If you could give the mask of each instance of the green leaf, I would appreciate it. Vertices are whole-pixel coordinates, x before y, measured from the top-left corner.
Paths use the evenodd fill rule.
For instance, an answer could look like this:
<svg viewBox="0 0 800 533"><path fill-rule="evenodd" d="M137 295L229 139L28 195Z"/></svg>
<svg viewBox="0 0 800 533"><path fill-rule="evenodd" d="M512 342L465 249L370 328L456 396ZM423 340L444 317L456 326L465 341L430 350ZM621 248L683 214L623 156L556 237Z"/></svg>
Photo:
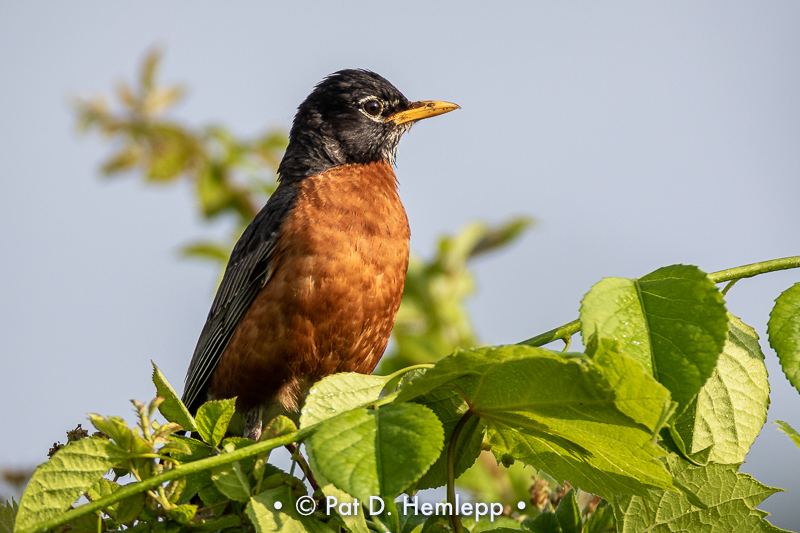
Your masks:
<svg viewBox="0 0 800 533"><path fill-rule="evenodd" d="M472 247L468 257L473 257L499 249L509 244L517 239L529 228L534 224L535 220L527 216L516 216L505 222L497 225L490 225L480 222L474 223L481 229L480 236Z"/></svg>
<svg viewBox="0 0 800 533"><path fill-rule="evenodd" d="M183 246L180 250L181 255L188 258L205 259L224 264L228 262L231 252L230 246L211 241L196 241L196 242Z"/></svg>
<svg viewBox="0 0 800 533"><path fill-rule="evenodd" d="M166 420L179 424L185 431L196 431L194 419L175 392L158 367L151 361L153 368L153 374L152 379L157 390L157 394L165 400L157 407Z"/></svg>
<svg viewBox="0 0 800 533"><path fill-rule="evenodd" d="M222 164L215 162L208 162L197 175L196 184L197 200L198 198L204 217L210 218L220 214L227 208L232 208L235 201L234 196L226 179L226 171Z"/></svg>
<svg viewBox="0 0 800 533"><path fill-rule="evenodd" d="M197 505L184 504L165 509L164 509L168 517L182 524L189 524L192 519L195 515L197 510Z"/></svg>
<svg viewBox="0 0 800 533"><path fill-rule="evenodd" d="M443 447L443 429L437 417L427 408L414 404L390 404L376 410L363 408L346 412L323 423L307 442L308 450L314 463L324 476L339 488L363 501L368 501L370 496L379 496L392 499L413 483L418 480L437 458Z"/></svg>
<svg viewBox="0 0 800 533"><path fill-rule="evenodd" d="M168 439L170 444L175 444L177 449L172 452L172 456L176 459L182 462L189 462L198 460L207 457L213 450L210 446L199 440L178 435L170 435ZM188 449L190 453L183 453L183 449Z"/></svg>
<svg viewBox="0 0 800 533"><path fill-rule="evenodd" d="M321 502L327 510L328 498L335 498L335 502L331 500L331 504L336 509L337 513L346 529L352 533L369 533L364 514L360 508L361 502L354 506L355 499L350 495L330 484L321 489L326 498ZM340 508L343 512L339 512Z"/></svg>
<svg viewBox="0 0 800 533"><path fill-rule="evenodd" d="M150 445L140 436L133 431L122 418L113 416L109 417L103 417L96 414L90 413L89 418L93 425L100 431L108 435L121 451L132 453L150 453L152 450Z"/></svg>
<svg viewBox="0 0 800 533"><path fill-rule="evenodd" d="M13 499L0 505L0 533L13 533L14 530L15 518L19 508L18 504Z"/></svg>
<svg viewBox="0 0 800 533"><path fill-rule="evenodd" d="M17 530L34 528L37 524L63 513L85 492L91 487L113 466L123 457L109 440L98 437L91 437L71 442L61 449L47 462L39 466L33 475L20 502L15 525Z"/></svg>
<svg viewBox="0 0 800 533"><path fill-rule="evenodd" d="M403 505L401 505L396 508L398 512L398 523L400 527L399 533L412 533L415 529L426 521L428 517L419 512L415 512L413 508L410 508L407 513Z"/></svg>
<svg viewBox="0 0 800 533"><path fill-rule="evenodd" d="M525 520L521 523L523 528L534 533L563 533L558 520L555 514L551 512L543 512L533 518Z"/></svg>
<svg viewBox="0 0 800 533"><path fill-rule="evenodd" d="M255 526L258 533L333 533L332 529L312 516L301 516L297 511L295 506L296 502L295 496L288 485L283 485L277 488L266 490L251 498L246 508L246 513Z"/></svg>
<svg viewBox="0 0 800 533"><path fill-rule="evenodd" d="M103 175L108 176L128 170L136 166L139 161L141 156L141 152L135 144L129 144L105 161L100 169Z"/></svg>
<svg viewBox="0 0 800 533"><path fill-rule="evenodd" d="M685 452L691 456L712 446L707 461L724 464L738 464L742 462L766 421L769 402L769 385L767 371L755 330L730 314L730 329L728 338L713 373L689 407L676 421L674 427L685 447Z"/></svg>
<svg viewBox="0 0 800 533"><path fill-rule="evenodd" d="M448 446L455 428L459 421L469 409L469 405L454 390L440 389L412 400L432 410L442 424L445 436L443 449L438 459L414 486L413 490L421 490L443 486L447 481L447 460ZM455 478L459 477L471 467L480 454L485 428L485 424L480 417L472 417L462 428L455 451Z"/></svg>
<svg viewBox="0 0 800 533"><path fill-rule="evenodd" d="M780 431L784 432L795 444L800 449L800 434L792 427L787 423L783 421L774 421L773 423L777 424Z"/></svg>
<svg viewBox="0 0 800 533"><path fill-rule="evenodd" d="M728 319L722 295L706 274L695 266L675 265L659 269L639 279L607 278L595 285L583 299L581 309L581 327L584 344L589 345L593 338L615 340L622 351L650 369L657 380L669 389L673 400L679 404L676 414L682 413L692 401L711 374L727 337Z"/></svg>
<svg viewBox="0 0 800 533"><path fill-rule="evenodd" d="M595 511L589 516L584 525L584 533L615 533L617 530L614 524L614 519L613 508L606 501L602 501Z"/></svg>
<svg viewBox="0 0 800 533"><path fill-rule="evenodd" d="M251 487L247 476L244 472L239 462L235 462L219 466L212 469L211 478L217 488L230 499L243 502L247 501L250 497Z"/></svg>
<svg viewBox="0 0 800 533"><path fill-rule="evenodd" d="M98 500L106 496L111 495L121 487L116 483L110 480L101 477L86 493L86 496L93 501ZM118 504L115 504L102 510L111 517L116 520L117 518L117 508Z"/></svg>
<svg viewBox="0 0 800 533"><path fill-rule="evenodd" d="M146 180L156 182L165 182L175 180L187 169L193 156L197 155L193 141L187 133L176 127L162 123L152 127L149 133L151 146L149 168L146 174Z"/></svg>
<svg viewBox="0 0 800 533"><path fill-rule="evenodd" d="M391 378L391 377L369 375L348 372L327 376L315 384L307 394L300 418L300 427L303 428L333 417L343 412L372 403L379 399L381 392Z"/></svg>
<svg viewBox="0 0 800 533"><path fill-rule="evenodd" d="M648 487L672 488L671 478L657 458L665 453L653 441L671 408L668 391L653 379L640 364L623 355L608 350L596 355L594 360L568 359L548 350L524 346L507 346L460 352L442 360L433 368L401 389L397 400L416 398L440 387L453 387L471 406L471 411L486 421L488 428L487 439L497 460L508 464L517 459L586 491L605 496L618 493L646 494Z"/></svg>
<svg viewBox="0 0 800 533"><path fill-rule="evenodd" d="M226 400L205 402L198 410L195 419L196 428L201 437L205 442L214 447L218 446L224 436L235 410L235 398Z"/></svg>
<svg viewBox="0 0 800 533"><path fill-rule="evenodd" d="M618 530L622 533L644 531L655 533L664 533L678 531L701 531L705 533L758 532L782 532L763 519L768 513L755 508L767 497L782 490L763 485L749 475L738 472L738 465L720 465L711 463L704 467L696 466L672 454L666 461L677 482L691 491L708 506L705 510L691 504L683 492L653 490L646 498L628 495L618 495L613 500L614 512Z"/></svg>
<svg viewBox="0 0 800 533"><path fill-rule="evenodd" d="M557 507L555 514L562 532L565 533L581 533L582 526L581 511L577 501L576 495L574 490L570 489L562 498Z"/></svg>
<svg viewBox="0 0 800 533"><path fill-rule="evenodd" d="M99 512L95 512L77 518L68 522L69 529L70 533L96 533L101 530L102 519Z"/></svg>
<svg viewBox="0 0 800 533"><path fill-rule="evenodd" d="M776 300L776 304L771 313L768 325L769 342L778 355L783 371L790 383L800 392L800 281L779 296Z"/></svg>
<svg viewBox="0 0 800 533"><path fill-rule="evenodd" d="M228 497L219 491L211 481L210 484L203 487L197 492L197 494L205 505L210 507L221 503L229 499ZM215 514L217 516L224 511L224 507L215 507ZM210 479L210 473L208 477Z"/></svg>
<svg viewBox="0 0 800 533"><path fill-rule="evenodd" d="M121 524L127 524L138 518L142 512L146 501L146 494L142 492L123 500L117 504L117 514L116 521Z"/></svg>
<svg viewBox="0 0 800 533"><path fill-rule="evenodd" d="M294 421L283 415L279 415L269 422L264 429L260 440L267 440L275 438L297 431L297 427Z"/></svg>

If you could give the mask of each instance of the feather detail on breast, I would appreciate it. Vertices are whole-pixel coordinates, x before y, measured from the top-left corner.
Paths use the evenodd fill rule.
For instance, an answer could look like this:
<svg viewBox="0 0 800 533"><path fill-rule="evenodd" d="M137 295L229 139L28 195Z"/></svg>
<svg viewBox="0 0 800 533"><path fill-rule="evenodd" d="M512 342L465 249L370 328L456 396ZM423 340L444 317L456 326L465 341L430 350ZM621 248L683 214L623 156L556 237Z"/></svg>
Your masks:
<svg viewBox="0 0 800 533"><path fill-rule="evenodd" d="M237 410L243 411L276 400L287 410L296 410L307 386L326 375L343 371L371 373L386 347L400 305L408 264L410 231L406 214L398 195L395 175L390 165L382 161L363 165L343 165L296 183L296 198L292 209L283 221L277 236L269 281L255 297L232 336L212 377L209 392L213 398L238 397Z"/></svg>

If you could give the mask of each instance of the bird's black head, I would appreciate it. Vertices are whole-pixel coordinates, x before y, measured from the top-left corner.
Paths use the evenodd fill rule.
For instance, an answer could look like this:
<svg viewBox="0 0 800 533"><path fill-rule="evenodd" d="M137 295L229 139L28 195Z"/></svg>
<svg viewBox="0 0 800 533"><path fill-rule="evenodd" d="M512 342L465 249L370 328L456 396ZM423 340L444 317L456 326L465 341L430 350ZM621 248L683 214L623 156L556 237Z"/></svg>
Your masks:
<svg viewBox="0 0 800 533"><path fill-rule="evenodd" d="M343 70L325 77L299 107L290 132L289 145L278 170L281 181L291 181L319 174L335 166L354 163L367 163L382 160L394 163L400 137L417 120L444 113L459 108L453 103L429 101L411 102L387 80L375 73L364 70Z"/></svg>

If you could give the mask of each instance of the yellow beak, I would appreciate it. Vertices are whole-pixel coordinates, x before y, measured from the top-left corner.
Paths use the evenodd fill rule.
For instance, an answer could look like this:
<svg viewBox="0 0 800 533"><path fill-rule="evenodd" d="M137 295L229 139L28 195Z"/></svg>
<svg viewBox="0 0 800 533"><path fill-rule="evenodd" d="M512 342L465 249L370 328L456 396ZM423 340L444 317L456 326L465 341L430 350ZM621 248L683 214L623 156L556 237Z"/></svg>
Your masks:
<svg viewBox="0 0 800 533"><path fill-rule="evenodd" d="M457 104L440 101L419 101L411 103L410 109L396 113L388 117L386 121L398 125L409 122L413 122L449 112L461 108Z"/></svg>

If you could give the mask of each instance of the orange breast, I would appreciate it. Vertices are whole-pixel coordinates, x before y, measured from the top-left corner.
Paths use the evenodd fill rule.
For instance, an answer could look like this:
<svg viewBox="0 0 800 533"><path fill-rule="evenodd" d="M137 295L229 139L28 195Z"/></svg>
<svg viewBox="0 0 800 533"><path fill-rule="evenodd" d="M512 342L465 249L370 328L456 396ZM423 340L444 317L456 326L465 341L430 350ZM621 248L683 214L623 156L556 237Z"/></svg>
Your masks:
<svg viewBox="0 0 800 533"><path fill-rule="evenodd" d="M273 275L243 317L212 377L210 392L215 399L238 396L237 409L243 411L268 402L277 401L286 409L296 410L306 388L325 375L341 371L372 372L386 347L400 304L408 264L410 231L405 211L398 197L394 172L387 162L364 165L344 165L300 182L295 206L280 228L274 260Z"/></svg>

